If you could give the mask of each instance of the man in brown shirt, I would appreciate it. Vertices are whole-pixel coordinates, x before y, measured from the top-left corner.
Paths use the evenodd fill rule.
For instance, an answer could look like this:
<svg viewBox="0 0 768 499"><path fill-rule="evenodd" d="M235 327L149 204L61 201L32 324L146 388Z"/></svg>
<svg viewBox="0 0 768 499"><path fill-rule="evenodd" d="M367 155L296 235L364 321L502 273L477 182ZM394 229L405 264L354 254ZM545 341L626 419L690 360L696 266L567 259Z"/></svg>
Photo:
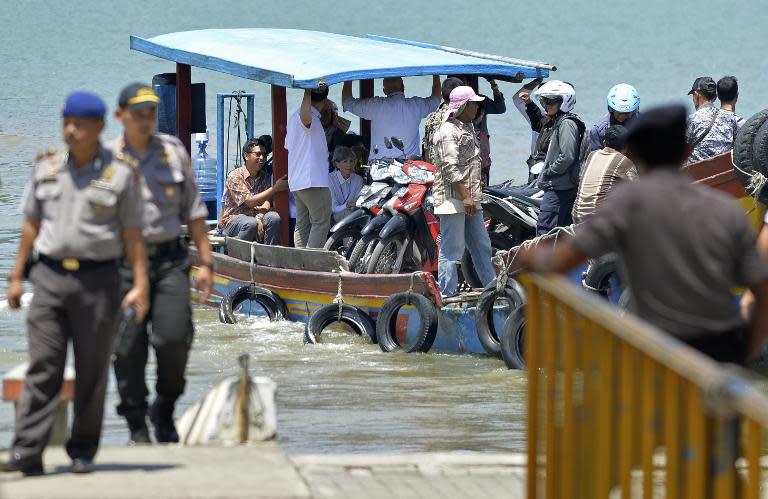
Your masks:
<svg viewBox="0 0 768 499"><path fill-rule="evenodd" d="M250 139L243 147L242 153L244 165L230 173L227 179L223 197L223 202L218 225L219 229L227 236L249 241L254 241L270 245L280 244L280 215L272 210L271 199L274 193L288 190L287 176L283 176L272 185L270 176L263 168L267 160L267 146L261 139Z"/></svg>
<svg viewBox="0 0 768 499"><path fill-rule="evenodd" d="M594 258L609 252L615 252L624 266L635 313L647 321L718 361L742 364L756 357L768 335L768 262L757 253L755 235L742 210L731 198L706 186L696 185L680 167L690 151L685 141L686 113L683 106L668 106L654 109L640 116L628 127L627 154L641 173L640 179L616 187L592 216L578 228L574 238L561 243L555 249L539 247L520 256L535 271L563 272L579 264L586 258ZM742 318L731 290L738 287L749 287L756 298L755 314L750 332Z"/></svg>

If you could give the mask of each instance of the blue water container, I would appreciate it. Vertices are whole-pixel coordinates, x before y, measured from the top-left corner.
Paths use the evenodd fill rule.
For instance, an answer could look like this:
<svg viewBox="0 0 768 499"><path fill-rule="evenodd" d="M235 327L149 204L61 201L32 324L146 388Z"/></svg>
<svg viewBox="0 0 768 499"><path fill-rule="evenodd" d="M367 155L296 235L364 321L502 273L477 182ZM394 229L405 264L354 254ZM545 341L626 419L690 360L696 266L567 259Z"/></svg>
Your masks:
<svg viewBox="0 0 768 499"><path fill-rule="evenodd" d="M215 158L208 155L206 149L208 142L208 133L196 133L195 138L198 148L198 152L192 158L192 166L200 193L202 201L208 206L209 212L209 218L213 218L215 214L217 179L217 162ZM213 210L210 209L213 205Z"/></svg>

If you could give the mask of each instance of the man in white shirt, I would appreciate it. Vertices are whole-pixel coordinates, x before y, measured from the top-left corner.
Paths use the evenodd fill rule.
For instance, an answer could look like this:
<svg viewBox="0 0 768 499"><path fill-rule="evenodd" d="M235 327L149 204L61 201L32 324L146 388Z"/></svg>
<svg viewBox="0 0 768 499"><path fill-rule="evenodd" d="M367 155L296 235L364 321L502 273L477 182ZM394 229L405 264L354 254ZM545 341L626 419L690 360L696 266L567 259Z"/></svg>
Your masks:
<svg viewBox="0 0 768 499"><path fill-rule="evenodd" d="M354 98L352 94L352 83L348 81L344 83L342 91L342 104L344 110L371 122L371 139L370 158L399 154L399 151L388 151L384 143L384 138L396 137L402 140L406 157L418 157L420 150L419 130L421 121L438 108L442 100L440 80L436 74L433 78L432 93L430 97L405 97L403 79L398 77L383 78L383 92L386 97Z"/></svg>
<svg viewBox="0 0 768 499"><path fill-rule="evenodd" d="M285 146L288 152L288 183L296 204L296 226L294 232L295 247L322 248L328 236L331 218L331 195L328 185L328 151L325 133L320 119L321 113L328 104L328 87L323 84L320 88L313 90L306 90L300 107L288 120L286 133Z"/></svg>

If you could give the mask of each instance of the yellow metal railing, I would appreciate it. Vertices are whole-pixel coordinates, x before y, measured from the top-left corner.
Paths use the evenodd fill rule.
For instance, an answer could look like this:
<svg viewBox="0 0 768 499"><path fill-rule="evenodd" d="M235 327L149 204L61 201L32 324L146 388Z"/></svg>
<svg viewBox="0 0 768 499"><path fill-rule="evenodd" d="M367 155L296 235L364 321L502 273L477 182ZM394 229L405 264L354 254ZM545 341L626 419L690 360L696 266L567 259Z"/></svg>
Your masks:
<svg viewBox="0 0 768 499"><path fill-rule="evenodd" d="M528 372L528 499L539 497L601 499L609 497L723 498L761 498L761 455L764 431L768 424L768 399L735 369L730 370L636 318L619 314L617 309L559 277L532 275L522 277L527 290L525 356Z"/></svg>

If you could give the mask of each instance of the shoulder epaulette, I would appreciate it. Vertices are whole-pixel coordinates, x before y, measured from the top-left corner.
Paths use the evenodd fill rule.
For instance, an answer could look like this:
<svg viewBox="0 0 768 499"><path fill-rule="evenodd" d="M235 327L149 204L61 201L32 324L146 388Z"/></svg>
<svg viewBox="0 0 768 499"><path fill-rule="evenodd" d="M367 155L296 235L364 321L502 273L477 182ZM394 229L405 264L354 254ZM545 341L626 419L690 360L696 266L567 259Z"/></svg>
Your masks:
<svg viewBox="0 0 768 499"><path fill-rule="evenodd" d="M51 147L44 151L38 152L35 159L38 162L56 155L57 154L57 150L55 147Z"/></svg>

